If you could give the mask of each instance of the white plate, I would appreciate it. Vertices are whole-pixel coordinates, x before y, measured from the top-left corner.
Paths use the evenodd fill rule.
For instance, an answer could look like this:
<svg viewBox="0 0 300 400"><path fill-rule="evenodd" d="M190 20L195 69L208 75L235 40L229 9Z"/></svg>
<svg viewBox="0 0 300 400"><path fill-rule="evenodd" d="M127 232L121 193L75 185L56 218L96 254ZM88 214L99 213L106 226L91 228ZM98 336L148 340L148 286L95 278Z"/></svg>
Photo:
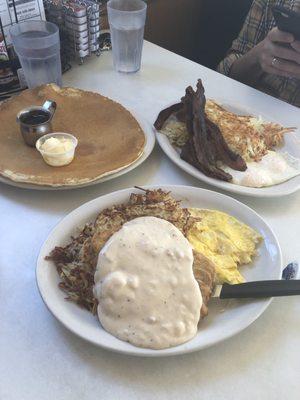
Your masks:
<svg viewBox="0 0 300 400"><path fill-rule="evenodd" d="M206 183L224 190L239 194L257 197L279 197L291 194L299 190L300 188L300 175L297 176L283 183L269 187L261 188L253 188L241 186L209 177L205 175L199 170L180 158L180 155L176 148L171 145L166 135L156 132L157 140L165 154L180 168L191 175ZM300 134L298 129L295 133L290 133L285 135L285 144L279 151L286 151L295 157L300 159ZM283 124L271 117L261 113L259 110L242 108L227 104L226 101L216 100L221 105L228 110L240 115L246 115L261 116L265 121L276 122L282 125Z"/></svg>
<svg viewBox="0 0 300 400"><path fill-rule="evenodd" d="M38 185L19 182L16 182L0 175L0 182L13 186L21 188L39 190L66 190L82 188L83 187L95 185L118 177L127 173L138 167L140 165L148 158L152 151L154 147L155 143L155 130L151 124L147 121L141 117L137 115L134 111L130 111L135 118L138 122L144 132L146 141L145 146L143 150L143 154L133 163L127 167L115 173L109 174L105 176L94 181L88 183L71 186L65 186L53 187L46 185Z"/></svg>
<svg viewBox="0 0 300 400"><path fill-rule="evenodd" d="M58 287L59 278L53 263L44 259L55 246L62 246L67 244L71 235L76 234L78 228L83 227L86 222L94 220L97 215L102 209L114 205L128 202L130 193L138 190L134 189L125 189L98 198L87 203L76 209L64 218L53 230L44 244L39 254L36 273L38 286L42 297L51 312L62 324L74 333L96 345L115 351L140 356L166 356L191 352L213 345L238 333L247 327L260 316L270 303L271 299L266 299L249 301L225 300L212 300L209 309L209 314L199 325L199 331L195 338L188 342L179 346L162 350L142 349L120 340L103 330L97 318L87 311L70 302L64 300L65 295ZM227 196L215 192L202 189L184 186L158 186L170 192L175 198L182 201L183 206L216 209L229 213L258 231L265 239L259 250L259 255L252 265L242 268L242 272L248 281L271 279L277 279L281 278L282 262L281 251L277 240L272 231L260 216L243 204ZM157 188L157 185L150 188Z"/></svg>

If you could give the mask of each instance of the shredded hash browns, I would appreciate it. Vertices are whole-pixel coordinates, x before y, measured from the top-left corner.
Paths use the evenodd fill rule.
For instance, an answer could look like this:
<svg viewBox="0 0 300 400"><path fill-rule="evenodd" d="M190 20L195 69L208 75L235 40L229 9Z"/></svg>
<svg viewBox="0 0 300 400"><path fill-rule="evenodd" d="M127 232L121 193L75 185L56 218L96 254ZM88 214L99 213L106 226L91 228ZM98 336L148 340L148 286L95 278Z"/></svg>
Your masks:
<svg viewBox="0 0 300 400"><path fill-rule="evenodd" d="M186 235L192 224L199 219L192 217L188 209L181 207L179 202L174 199L170 194L159 189L152 191L148 190L141 194L132 193L128 204L117 205L101 211L95 222L86 225L77 237L72 237L70 243L65 247L55 247L47 258L53 261L61 280L59 286L67 295L67 299L74 302L95 314L97 310L97 300L93 297L94 274L97 262L98 253L109 238L120 229L124 223L138 217L147 216L152 216L164 219L172 223ZM204 256L194 251L194 275L200 287L203 299L203 305L201 309L201 316L207 315L207 304L213 289L215 278L215 265Z"/></svg>

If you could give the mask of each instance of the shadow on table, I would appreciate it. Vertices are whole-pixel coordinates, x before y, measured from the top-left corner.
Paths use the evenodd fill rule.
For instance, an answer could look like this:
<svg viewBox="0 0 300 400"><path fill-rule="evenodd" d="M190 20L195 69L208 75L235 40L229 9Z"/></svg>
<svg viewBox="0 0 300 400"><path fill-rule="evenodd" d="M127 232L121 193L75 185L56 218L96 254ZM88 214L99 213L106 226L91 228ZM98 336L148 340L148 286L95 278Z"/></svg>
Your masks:
<svg viewBox="0 0 300 400"><path fill-rule="evenodd" d="M258 358L264 363L268 362L274 357L274 363L278 362L275 350L286 329L282 323L289 311L289 303L284 303L283 307L278 308L279 300L275 300L261 318L240 334L228 340L213 347L191 354L161 358L148 358L128 356L110 352L94 346L68 332L60 323L56 323L65 343L77 358L79 367L84 365L83 369L96 378L98 374L112 382L117 382L118 385L147 391L148 395L152 391L158 394L167 390L170 397L172 392L180 394L179 389L184 390L184 386L189 385L189 392L194 389L199 390L202 385L208 385L217 382L225 382L228 376L238 376L256 367ZM297 335L297 332L290 332L290 335ZM274 325L278 325L279 329L275 329ZM272 325L272 340L270 329ZM275 314L278 322L274 321Z"/></svg>
<svg viewBox="0 0 300 400"><path fill-rule="evenodd" d="M64 215L88 201L108 193L130 187L152 184L172 184L182 179L185 185L189 185L219 192L232 197L246 204L265 217L272 216L272 217L283 216L286 211L298 207L299 199L299 192L285 197L270 199L256 198L248 196L243 196L221 190L202 182L183 171L163 155L162 151L156 143L156 148L147 160L141 165L127 174L112 180L92 186L79 189L65 190L34 190L18 188L0 183L0 195L4 197L9 201L20 204L23 207L40 212L50 214L60 214ZM164 177L163 181L159 180L158 169L162 169L161 173Z"/></svg>
<svg viewBox="0 0 300 400"><path fill-rule="evenodd" d="M4 197L9 201L20 204L21 206L49 214L67 213L86 202L105 194L136 185L141 186L149 184L153 175L155 175L156 171L159 167L159 159L156 164L149 158L158 156L151 155L144 163L134 170L118 178L113 179L109 181L78 189L64 190L39 190L23 189L0 183L0 195ZM144 175L148 179L143 179Z"/></svg>

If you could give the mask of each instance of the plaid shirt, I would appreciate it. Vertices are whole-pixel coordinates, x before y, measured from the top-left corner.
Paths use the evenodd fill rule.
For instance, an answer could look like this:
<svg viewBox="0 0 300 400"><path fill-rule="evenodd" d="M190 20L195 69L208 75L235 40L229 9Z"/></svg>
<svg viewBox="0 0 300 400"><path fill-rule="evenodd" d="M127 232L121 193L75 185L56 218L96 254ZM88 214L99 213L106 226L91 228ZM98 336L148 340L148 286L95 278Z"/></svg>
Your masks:
<svg viewBox="0 0 300 400"><path fill-rule="evenodd" d="M265 38L270 30L276 25L273 16L271 8L275 5L279 5L300 12L300 0L254 0L251 7L242 29L237 39L233 41L232 46L224 60L219 65L217 70L225 75L229 75L232 64ZM285 78L272 74L264 73L255 87L264 92L294 105L300 107L300 80L293 78Z"/></svg>

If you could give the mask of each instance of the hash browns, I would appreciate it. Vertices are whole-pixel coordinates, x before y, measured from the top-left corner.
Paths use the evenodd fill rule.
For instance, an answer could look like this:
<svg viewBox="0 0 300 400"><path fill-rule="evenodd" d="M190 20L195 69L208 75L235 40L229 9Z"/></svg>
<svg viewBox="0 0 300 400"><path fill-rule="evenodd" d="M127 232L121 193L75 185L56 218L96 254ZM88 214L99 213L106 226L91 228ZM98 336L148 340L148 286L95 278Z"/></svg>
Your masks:
<svg viewBox="0 0 300 400"><path fill-rule="evenodd" d="M285 128L278 124L269 122L265 122L260 119L255 118L251 116L241 116L226 110L221 106L212 100L207 100L205 110L207 117L219 127L224 138L231 150L241 155L245 161L260 161L267 152L283 144L283 138L284 134L292 131L296 128Z"/></svg>
<svg viewBox="0 0 300 400"><path fill-rule="evenodd" d="M128 204L117 205L101 211L94 223L87 224L78 236L71 238L71 242L65 247L56 247L47 258L53 261L61 280L59 286L67 295L67 299L74 302L95 314L97 310L97 301L93 295L94 275L99 251L110 237L121 228L124 223L138 217L147 216L152 216L164 219L172 223L185 235L197 218L192 217L188 209L184 208L169 193L159 190L147 190L142 194L131 194ZM194 251L194 261L193 268L195 277L200 287L203 299L203 304L201 310L201 317L207 315L207 304L211 296L215 279L215 265L204 256Z"/></svg>
<svg viewBox="0 0 300 400"><path fill-rule="evenodd" d="M297 128L285 128L278 124L269 122L265 122L260 118L256 118L252 116L241 116L227 110L211 99L206 100L205 112L208 119L218 126L229 148L235 153L239 154L246 162L253 161L260 161L267 152L283 144L284 134L294 131ZM171 115L160 131L167 136L171 144L182 149L187 142L189 137L185 123L177 119L175 115Z"/></svg>

